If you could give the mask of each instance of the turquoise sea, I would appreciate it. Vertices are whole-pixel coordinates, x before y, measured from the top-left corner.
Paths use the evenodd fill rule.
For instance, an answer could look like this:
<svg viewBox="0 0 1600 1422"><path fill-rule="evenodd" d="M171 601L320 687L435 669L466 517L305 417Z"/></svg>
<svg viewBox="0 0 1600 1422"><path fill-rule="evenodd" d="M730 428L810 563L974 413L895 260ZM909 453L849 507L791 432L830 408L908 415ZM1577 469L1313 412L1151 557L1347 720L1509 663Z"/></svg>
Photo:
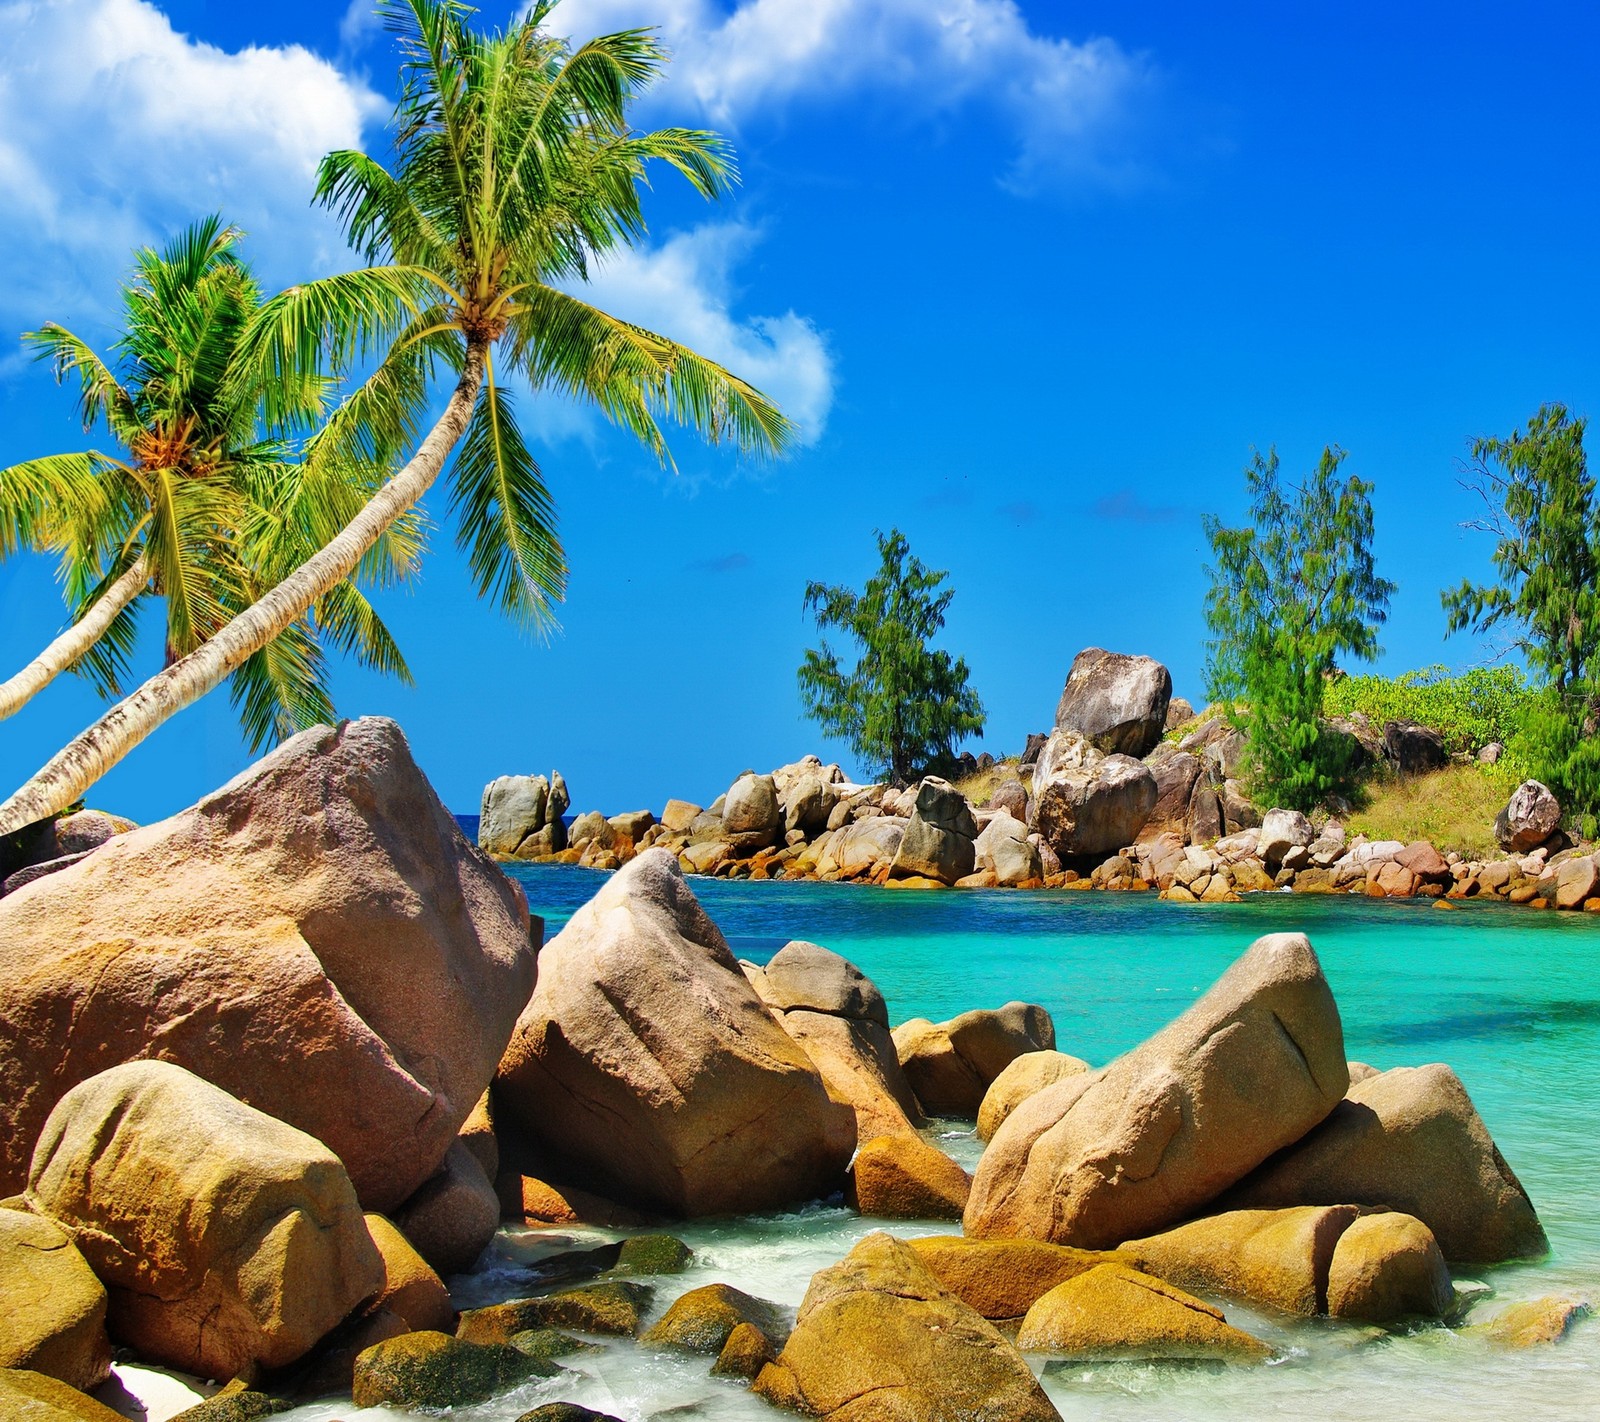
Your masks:
<svg viewBox="0 0 1600 1422"><path fill-rule="evenodd" d="M879 984L896 1021L918 1015L936 1019L1021 997L1051 1010L1062 1049L1101 1065L1182 1012L1262 932L1303 930L1317 948L1342 1013L1348 1056L1381 1068L1445 1061L1455 1068L1538 1209L1554 1247L1547 1262L1477 1271L1472 1281L1493 1289L1479 1316L1511 1300L1574 1292L1600 1303L1600 917L1470 905L1449 913L1420 902L1258 895L1239 905L1187 906L1162 903L1152 894L881 891L849 886L693 880L694 888L738 955L762 962L792 937L813 940L847 956ZM1517 1354L1497 1352L1475 1337L1436 1327L1397 1337L1323 1323L1290 1323L1223 1302L1230 1319L1271 1339L1286 1356L1267 1368L1204 1369L1166 1365L1047 1366L1043 1381L1065 1419L1228 1419L1283 1417L1395 1422L1405 1419L1600 1418L1600 1320L1581 1323L1561 1346ZM569 1359L576 1373L453 1414L473 1422L509 1422L540 1402L565 1397L633 1422L665 1416L747 1422L779 1416L736 1385L707 1376L708 1361L665 1358L632 1343ZM794 1307L810 1278L874 1225L825 1204L792 1214L692 1224L679 1232L699 1251L691 1272L661 1283L657 1312L685 1289L720 1280ZM516 1296L526 1262L552 1247L537 1231L507 1231L477 1275L454 1282L462 1306ZM602 883L603 875L566 867L515 868L550 936ZM979 1151L966 1122L939 1128L941 1143L971 1168ZM303 1422L347 1416L348 1406L299 1409ZM954 1227L892 1225L905 1237Z"/></svg>

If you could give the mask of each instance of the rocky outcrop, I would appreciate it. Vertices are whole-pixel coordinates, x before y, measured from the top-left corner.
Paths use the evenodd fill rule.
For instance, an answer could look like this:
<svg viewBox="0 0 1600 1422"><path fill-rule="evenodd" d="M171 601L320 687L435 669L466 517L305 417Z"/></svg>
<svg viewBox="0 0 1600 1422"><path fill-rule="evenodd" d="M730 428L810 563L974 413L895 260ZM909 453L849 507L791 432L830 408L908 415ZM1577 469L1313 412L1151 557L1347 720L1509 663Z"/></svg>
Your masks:
<svg viewBox="0 0 1600 1422"><path fill-rule="evenodd" d="M1028 1312L1017 1337L1022 1349L1084 1359L1136 1358L1193 1361L1261 1362L1272 1356L1271 1347L1227 1323L1223 1313L1169 1284L1118 1263L1104 1263L1047 1292Z"/></svg>
<svg viewBox="0 0 1600 1422"><path fill-rule="evenodd" d="M1134 842L1153 812L1158 798L1156 779L1141 762L1121 754L1103 754L1075 733L1058 731L1051 736L1034 770L1032 827L1062 860L1105 854Z"/></svg>
<svg viewBox="0 0 1600 1422"><path fill-rule="evenodd" d="M914 804L891 869L893 875L924 877L951 884L973 872L975 857L974 844L978 831L969 803L951 784L936 777L925 777L918 786Z"/></svg>
<svg viewBox="0 0 1600 1422"><path fill-rule="evenodd" d="M974 841L974 868L992 873L1000 887L1016 887L1042 880L1043 872L1039 851L1031 840L1025 822L1002 809L994 815Z"/></svg>
<svg viewBox="0 0 1600 1422"><path fill-rule="evenodd" d="M747 773L738 778L726 793L721 814L723 832L730 842L741 848L751 849L775 842L782 835L783 813L772 776Z"/></svg>
<svg viewBox="0 0 1600 1422"><path fill-rule="evenodd" d="M1054 1048L1054 1028L1047 1011L1038 1005L1011 1002L996 1010L977 1009L937 1025L925 1019L911 1019L894 1029L893 1038L899 1060L919 1104L930 1115L975 1117L991 1083L1018 1055Z"/></svg>
<svg viewBox="0 0 1600 1422"><path fill-rule="evenodd" d="M919 1136L905 1134L871 1138L862 1144L852 1164L849 1192L850 1201L862 1215L899 1219L961 1219L970 1191L971 1179L958 1163Z"/></svg>
<svg viewBox="0 0 1600 1422"><path fill-rule="evenodd" d="M1528 1196L1500 1154L1458 1077L1448 1066L1437 1064L1382 1072L1356 1083L1326 1121L1230 1192L1223 1203L1228 1208L1280 1208L1292 1205L1344 1203L1384 1207L1417 1217L1431 1230L1447 1260L1465 1263L1490 1263L1544 1255L1549 1245Z"/></svg>
<svg viewBox="0 0 1600 1422"><path fill-rule="evenodd" d="M0 1193L20 1189L30 1151L52 1107L70 1087L117 1063L155 1055L184 1066L245 1102L314 1136L340 1157L368 1208L392 1209L434 1173L488 1082L534 980L534 944L523 894L461 833L414 763L400 729L390 720L368 719L302 732L190 811L118 837L77 864L0 901L0 936L9 967L0 984L0 1089L12 1126L0 1138Z"/></svg>
<svg viewBox="0 0 1600 1422"><path fill-rule="evenodd" d="M1385 756L1402 775L1419 775L1442 768L1449 763L1449 754L1442 735L1436 730L1412 721L1392 720L1384 724L1383 745Z"/></svg>
<svg viewBox="0 0 1600 1422"><path fill-rule="evenodd" d="M965 1218L966 1231L977 1236L1025 1236L1092 1248L1112 1245L1175 1224L1322 1121L1343 1097L1348 1077L1339 1015L1315 953L1303 935L1275 934L1259 939L1198 1002L1161 1032L1099 1072L1064 1080L1025 1100L997 1131L980 1164Z"/></svg>
<svg viewBox="0 0 1600 1422"><path fill-rule="evenodd" d="M818 1070L831 1096L854 1109L858 1143L879 1135L914 1135L922 1119L912 1089L901 1067L888 1026L888 1009L878 988L849 961L818 945L797 941L784 945L763 970L752 964L740 964L758 994Z"/></svg>
<svg viewBox="0 0 1600 1422"><path fill-rule="evenodd" d="M1517 854L1526 854L1543 844L1560 828L1561 808L1554 794L1547 786L1535 780L1526 780L1519 785L1496 820L1494 828L1496 839L1502 848Z"/></svg>
<svg viewBox="0 0 1600 1422"><path fill-rule="evenodd" d="M842 1262L818 1273L810 1283L793 1331L776 1362L762 1369L753 1389L770 1402L810 1416L843 1422L880 1416L900 1422L934 1422L958 1416L965 1422L1059 1422L1059 1416L1021 1355L990 1323L939 1285L911 1247L879 1232L864 1238Z"/></svg>
<svg viewBox="0 0 1600 1422"><path fill-rule="evenodd" d="M31 1206L61 1223L110 1294L110 1332L144 1357L205 1377L227 1378L252 1365L281 1367L301 1357L356 1306L382 1289L385 1274L347 1174L338 1159L319 1141L235 1100L182 1068L163 1062L131 1062L108 1070L69 1090L52 1111L33 1157L27 1194Z"/></svg>
<svg viewBox="0 0 1600 1422"><path fill-rule="evenodd" d="M566 848L567 838L562 818L571 803L564 779L557 771L550 776L504 775L486 785L481 800L478 845L489 854L504 858L532 858L558 853Z"/></svg>
<svg viewBox="0 0 1600 1422"><path fill-rule="evenodd" d="M837 1187L855 1139L852 1110L831 1100L814 1065L766 1009L690 890L670 852L653 848L616 874L541 953L539 984L513 1035L497 1079L496 1102L521 1130L620 1200L684 1216L752 1211L801 1200Z"/></svg>
<svg viewBox="0 0 1600 1422"><path fill-rule="evenodd" d="M112 1353L106 1331L107 1292L67 1234L51 1221L25 1211L0 1207L0 1352L0 1369L30 1369L86 1391L96 1387L108 1377Z"/></svg>
<svg viewBox="0 0 1600 1422"><path fill-rule="evenodd" d="M1155 659L1088 648L1075 656L1056 711L1055 729L1074 732L1103 752L1142 757L1156 745L1165 730L1172 685L1169 671Z"/></svg>
<svg viewBox="0 0 1600 1422"><path fill-rule="evenodd" d="M976 1133L980 1140L989 1141L1003 1122L1024 1101L1056 1082L1089 1072L1090 1065L1081 1059L1053 1050L1038 1050L1019 1055L996 1076L985 1093L978 1111Z"/></svg>

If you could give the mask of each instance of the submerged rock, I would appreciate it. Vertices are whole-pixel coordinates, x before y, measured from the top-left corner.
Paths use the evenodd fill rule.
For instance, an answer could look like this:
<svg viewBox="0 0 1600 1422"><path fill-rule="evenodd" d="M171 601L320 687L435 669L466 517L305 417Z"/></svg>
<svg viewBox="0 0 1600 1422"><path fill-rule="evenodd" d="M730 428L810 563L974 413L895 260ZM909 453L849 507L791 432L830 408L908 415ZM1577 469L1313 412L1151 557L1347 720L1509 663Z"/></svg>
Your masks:
<svg viewBox="0 0 1600 1422"><path fill-rule="evenodd" d="M389 1406L405 1409L446 1409L483 1402L532 1376L554 1376L559 1366L532 1357L507 1344L472 1343L437 1332L420 1331L382 1342L361 1353L355 1362L351 1399L357 1408Z"/></svg>
<svg viewBox="0 0 1600 1422"><path fill-rule="evenodd" d="M1019 1348L1083 1359L1127 1358L1260 1363L1273 1355L1271 1347L1227 1323L1223 1313L1170 1284L1120 1264L1107 1262L1056 1287L1036 1302L1026 1315L1018 1335Z"/></svg>
<svg viewBox="0 0 1600 1422"><path fill-rule="evenodd" d="M796 1326L775 1363L764 1367L753 1390L778 1406L838 1422L880 1418L903 1422L938 1422L955 1417L965 1422L1059 1422L1059 1416L1021 1355L990 1323L939 1285L908 1245L879 1232L864 1238L843 1261L814 1275L799 1312Z"/></svg>
<svg viewBox="0 0 1600 1422"><path fill-rule="evenodd" d="M1544 1255L1549 1245L1527 1193L1498 1151L1457 1075L1443 1063L1416 1068L1396 1068L1357 1082L1324 1123L1229 1192L1223 1207L1279 1208L1290 1205L1345 1203L1381 1206L1415 1216L1433 1231L1446 1260L1484 1264Z"/></svg>
<svg viewBox="0 0 1600 1422"><path fill-rule="evenodd" d="M1339 1014L1315 954L1303 935L1277 933L1258 940L1201 999L1161 1032L1100 1071L1060 1081L1024 1101L997 1131L979 1165L965 1218L966 1232L979 1236L1027 1236L1094 1249L1175 1224L1320 1122L1342 1098L1348 1079Z"/></svg>
<svg viewBox="0 0 1600 1422"><path fill-rule="evenodd" d="M652 848L615 875L542 952L538 987L516 1029L497 1078L496 1101L525 1133L618 1198L682 1216L747 1212L802 1200L837 1188L855 1140L853 1111L831 1100L813 1064L762 1004L717 930L699 906L670 852Z"/></svg>
<svg viewBox="0 0 1600 1422"><path fill-rule="evenodd" d="M0 1195L21 1188L30 1152L51 1108L70 1087L119 1062L155 1055L184 1066L238 1099L317 1138L340 1158L367 1209L391 1210L434 1174L489 1080L532 985L535 953L522 891L465 840L414 762L394 722L371 718L302 732L188 811L116 838L75 865L0 900L0 932L9 968L0 983L0 1093L11 1125L0 1137Z"/></svg>
<svg viewBox="0 0 1600 1422"><path fill-rule="evenodd" d="M169 1062L134 1062L113 1068L71 1089L53 1110L34 1154L28 1192L29 1203L65 1227L110 1295L110 1331L145 1357L205 1377L231 1377L250 1366L282 1367L298 1359L349 1313L384 1287L384 1269L343 1166L322 1143L227 1096L224 1092Z"/></svg>
<svg viewBox="0 0 1600 1422"><path fill-rule="evenodd" d="M1470 1331L1501 1347L1519 1350L1548 1345L1561 1341L1574 1323L1589 1316L1591 1308L1587 1301L1568 1296L1555 1295L1511 1304L1485 1324L1475 1325Z"/></svg>
<svg viewBox="0 0 1600 1422"><path fill-rule="evenodd" d="M712 1284L689 1291L674 1302L660 1320L643 1335L643 1343L697 1353L719 1355L736 1329L742 1325L757 1328L768 1340L782 1336L785 1330L780 1307L724 1284Z"/></svg>

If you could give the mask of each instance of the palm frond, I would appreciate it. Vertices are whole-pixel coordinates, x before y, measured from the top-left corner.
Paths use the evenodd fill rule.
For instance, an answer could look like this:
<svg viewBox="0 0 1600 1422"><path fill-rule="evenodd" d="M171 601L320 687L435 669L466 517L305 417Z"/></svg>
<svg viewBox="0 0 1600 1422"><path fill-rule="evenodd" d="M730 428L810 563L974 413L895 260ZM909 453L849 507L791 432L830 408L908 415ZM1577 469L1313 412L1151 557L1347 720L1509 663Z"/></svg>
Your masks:
<svg viewBox="0 0 1600 1422"><path fill-rule="evenodd" d="M315 615L318 634L327 645L355 659L359 664L411 686L414 680L399 645L370 602L354 584L347 579L317 604Z"/></svg>
<svg viewBox="0 0 1600 1422"><path fill-rule="evenodd" d="M120 438L139 427L133 400L98 354L84 341L65 328L53 322L22 335L23 342L34 349L35 360L50 362L57 383L65 383L69 376L75 376L79 383L77 404L80 421L86 432L101 418L106 418L111 429Z"/></svg>
<svg viewBox="0 0 1600 1422"><path fill-rule="evenodd" d="M335 720L334 707L327 688L325 658L305 620L297 620L232 673L229 684L230 701L237 712L245 740L253 754L262 752L306 727Z"/></svg>

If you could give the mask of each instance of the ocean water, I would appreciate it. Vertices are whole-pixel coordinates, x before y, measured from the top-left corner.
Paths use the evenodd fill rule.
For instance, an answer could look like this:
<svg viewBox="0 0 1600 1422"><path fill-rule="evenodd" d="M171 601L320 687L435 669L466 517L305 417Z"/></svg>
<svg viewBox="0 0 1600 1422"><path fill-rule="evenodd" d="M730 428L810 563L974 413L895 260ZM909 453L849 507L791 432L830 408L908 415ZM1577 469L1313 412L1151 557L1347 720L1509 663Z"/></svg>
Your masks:
<svg viewBox="0 0 1600 1422"><path fill-rule="evenodd" d="M1258 895L1239 905L1175 906L1148 894L877 891L844 885L692 881L737 955L762 962L793 937L816 941L849 957L880 985L895 1021L916 1015L936 1019L1021 997L1051 1010L1061 1049L1100 1064L1138 1043L1196 999L1253 939L1266 931L1303 930L1317 948L1341 1011L1349 1057L1383 1068L1446 1061L1460 1074L1502 1151L1528 1190L1553 1242L1549 1260L1484 1270L1456 1279L1492 1289L1477 1317L1515 1300L1572 1292L1600 1302L1600 918L1468 904L1451 913L1422 902ZM1217 1422L1284 1417L1377 1422L1600 1417L1600 1321L1581 1322L1561 1346L1520 1353L1499 1352L1472 1335L1433 1326L1397 1336L1322 1322L1291 1322L1220 1300L1229 1319L1277 1344L1284 1357L1268 1367L1216 1369L1155 1364L1069 1365L1033 1360L1063 1417ZM468 1422L509 1422L543 1401L570 1399L631 1422L668 1417L747 1422L781 1416L734 1383L708 1377L709 1360L662 1355L629 1341L568 1359L572 1372L451 1414ZM835 1261L876 1224L824 1203L790 1214L693 1223L677 1231L698 1251L689 1273L660 1281L653 1314L691 1287L722 1281L794 1308L813 1272ZM505 1230L477 1273L451 1282L463 1307L526 1293L527 1264L555 1247L605 1237L597 1232ZM552 936L605 876L573 868L515 868ZM980 1151L967 1122L935 1127L941 1144L971 1169ZM303 1422L349 1418L349 1404L319 1404L288 1415ZM957 1228L895 1223L888 1228L905 1237Z"/></svg>

